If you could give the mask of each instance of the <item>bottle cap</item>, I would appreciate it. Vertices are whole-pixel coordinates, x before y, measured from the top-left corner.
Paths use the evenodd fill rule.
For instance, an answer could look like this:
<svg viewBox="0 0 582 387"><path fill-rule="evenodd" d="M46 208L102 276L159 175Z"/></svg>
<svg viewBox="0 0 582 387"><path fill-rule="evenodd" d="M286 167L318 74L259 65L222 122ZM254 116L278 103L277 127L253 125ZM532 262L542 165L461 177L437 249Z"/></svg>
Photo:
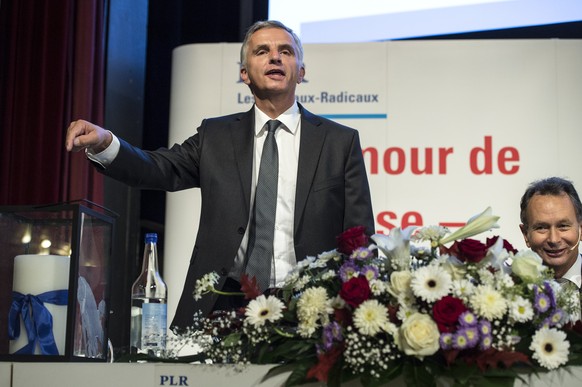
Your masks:
<svg viewBox="0 0 582 387"><path fill-rule="evenodd" d="M145 243L149 243L154 242L152 243L157 243L157 233L147 233L145 236Z"/></svg>

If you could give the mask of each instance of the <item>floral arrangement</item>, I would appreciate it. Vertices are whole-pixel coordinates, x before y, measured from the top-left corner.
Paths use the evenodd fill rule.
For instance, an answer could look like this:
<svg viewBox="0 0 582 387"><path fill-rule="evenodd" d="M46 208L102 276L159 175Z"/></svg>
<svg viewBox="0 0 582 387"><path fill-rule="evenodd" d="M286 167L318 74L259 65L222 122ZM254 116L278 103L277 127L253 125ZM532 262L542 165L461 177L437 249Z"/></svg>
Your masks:
<svg viewBox="0 0 582 387"><path fill-rule="evenodd" d="M297 385L316 380L335 386L358 377L363 385L380 385L401 376L409 386L432 386L440 378L446 378L454 385L482 385L485 381L508 386L525 374L544 372L563 366L582 364L582 339L580 325L580 297L577 291L564 289L553 279L553 271L542 264L541 258L531 251L517 251L499 236L482 242L471 237L495 227L498 219L489 208L453 233L441 226L391 230L389 235L376 234L369 240L362 227L351 228L338 237L338 248L300 261L277 295L263 295L253 280L243 277L243 291L250 300L247 307L237 310L216 312L208 317L198 316L192 329L179 336L179 343L200 345L199 359L209 359L212 363L276 364L269 374L291 370L286 386ZM194 295L197 299L215 290L218 274L210 273L197 283Z"/></svg>

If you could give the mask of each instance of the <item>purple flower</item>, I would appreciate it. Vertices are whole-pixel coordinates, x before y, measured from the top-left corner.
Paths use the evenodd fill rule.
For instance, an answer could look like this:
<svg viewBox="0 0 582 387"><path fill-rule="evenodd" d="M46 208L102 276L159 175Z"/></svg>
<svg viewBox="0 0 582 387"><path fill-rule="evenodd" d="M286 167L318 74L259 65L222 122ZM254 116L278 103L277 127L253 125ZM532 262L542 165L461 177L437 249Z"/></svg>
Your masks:
<svg viewBox="0 0 582 387"><path fill-rule="evenodd" d="M371 250L366 247L359 247L353 251L350 256L350 259L355 260L366 260L373 257L373 254Z"/></svg>
<svg viewBox="0 0 582 387"><path fill-rule="evenodd" d="M556 326L557 325L563 320L564 316L564 312L560 309L556 309L554 310L553 310L551 315L550 315L548 319L549 319L552 326Z"/></svg>
<svg viewBox="0 0 582 387"><path fill-rule="evenodd" d="M462 334L467 340L466 344L466 348L472 348L474 347L478 344L479 340L479 332L477 328L478 327L465 327L460 329L457 333L458 334Z"/></svg>
<svg viewBox="0 0 582 387"><path fill-rule="evenodd" d="M368 280L369 281L373 279L377 279L378 277L378 269L376 266L372 265L367 265L362 268L361 272Z"/></svg>
<svg viewBox="0 0 582 387"><path fill-rule="evenodd" d="M331 339L332 339L339 342L343 341L342 329L341 325L337 322L334 321L327 325L326 328L327 333Z"/></svg>
<svg viewBox="0 0 582 387"><path fill-rule="evenodd" d="M475 326L478 322L478 321L475 315L470 311L465 311L460 315L458 320L460 325L464 327L471 327Z"/></svg>
<svg viewBox="0 0 582 387"><path fill-rule="evenodd" d="M323 350L328 351L332 349L334 342L339 342L343 341L342 328L340 324L334 321L326 325L323 330Z"/></svg>
<svg viewBox="0 0 582 387"><path fill-rule="evenodd" d="M548 329L552 327L553 326L552 321L550 317L547 317L541 322L538 328L539 329L546 328Z"/></svg>
<svg viewBox="0 0 582 387"><path fill-rule="evenodd" d="M352 261L347 261L340 267L339 271L339 275L343 282L347 282L348 281L352 278L357 276L359 273L358 268L354 262Z"/></svg>
<svg viewBox="0 0 582 387"><path fill-rule="evenodd" d="M462 350L468 348L468 343L469 341L465 331L461 330L454 334L453 339L452 347L456 349Z"/></svg>
<svg viewBox="0 0 582 387"><path fill-rule="evenodd" d="M439 340L440 345L440 349L447 350L452 348L453 340L453 334L448 332L444 332L446 333L441 333Z"/></svg>
<svg viewBox="0 0 582 387"><path fill-rule="evenodd" d="M492 330L491 329L491 323L487 320L480 320L479 322L479 326L478 326L481 336L484 336L491 335Z"/></svg>
<svg viewBox="0 0 582 387"><path fill-rule="evenodd" d="M550 300L550 303L552 308L556 308L557 304L556 305L556 300L554 292L549 282L548 281L544 281L544 288L545 292L548 296Z"/></svg>
<svg viewBox="0 0 582 387"><path fill-rule="evenodd" d="M491 335L482 335L481 338L480 342L479 347L483 351L488 349L491 348L492 344L492 340L493 340Z"/></svg>
<svg viewBox="0 0 582 387"><path fill-rule="evenodd" d="M544 293L542 292L537 292L535 298L534 307L538 312L543 313L547 311L550 307L551 305L551 301L549 297Z"/></svg>

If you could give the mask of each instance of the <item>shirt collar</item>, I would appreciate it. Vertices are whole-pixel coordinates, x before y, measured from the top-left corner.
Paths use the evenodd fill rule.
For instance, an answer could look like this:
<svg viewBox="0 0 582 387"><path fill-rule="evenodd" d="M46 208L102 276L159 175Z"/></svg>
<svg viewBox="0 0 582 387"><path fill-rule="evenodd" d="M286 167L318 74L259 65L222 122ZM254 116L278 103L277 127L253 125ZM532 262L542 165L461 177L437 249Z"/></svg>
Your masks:
<svg viewBox="0 0 582 387"><path fill-rule="evenodd" d="M288 132L294 135L296 134L299 126L300 118L300 114L299 107L296 101L291 107L275 119L279 120L283 124L282 128L283 128ZM271 118L263 112L255 105L255 135L258 136L262 134L262 130L266 124Z"/></svg>
<svg viewBox="0 0 582 387"><path fill-rule="evenodd" d="M577 258L574 264L565 274L562 278L568 279L570 281L576 284L576 286L580 289L582 286L582 259L580 254L578 254Z"/></svg>

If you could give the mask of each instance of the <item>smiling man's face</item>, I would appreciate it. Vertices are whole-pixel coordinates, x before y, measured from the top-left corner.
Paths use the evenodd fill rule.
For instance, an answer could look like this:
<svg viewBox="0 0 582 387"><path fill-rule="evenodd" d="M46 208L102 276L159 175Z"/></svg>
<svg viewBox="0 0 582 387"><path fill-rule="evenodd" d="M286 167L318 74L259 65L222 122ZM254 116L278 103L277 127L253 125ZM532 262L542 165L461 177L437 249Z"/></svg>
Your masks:
<svg viewBox="0 0 582 387"><path fill-rule="evenodd" d="M578 255L578 243L580 238L581 226L576 217L575 209L571 199L567 194L555 195L547 195L535 194L529 201L526 211L527 224L521 224L521 228L526 244L542 258L545 264L555 270L557 279L562 277L575 262Z"/></svg>
<svg viewBox="0 0 582 387"><path fill-rule="evenodd" d="M297 57L298 50L292 37L287 31L277 28L264 28L255 32L249 41L246 62L246 67L241 69L241 78L251 89L256 96L261 99L267 99L271 96L282 95L294 96L296 85L303 80L304 70L301 66Z"/></svg>

